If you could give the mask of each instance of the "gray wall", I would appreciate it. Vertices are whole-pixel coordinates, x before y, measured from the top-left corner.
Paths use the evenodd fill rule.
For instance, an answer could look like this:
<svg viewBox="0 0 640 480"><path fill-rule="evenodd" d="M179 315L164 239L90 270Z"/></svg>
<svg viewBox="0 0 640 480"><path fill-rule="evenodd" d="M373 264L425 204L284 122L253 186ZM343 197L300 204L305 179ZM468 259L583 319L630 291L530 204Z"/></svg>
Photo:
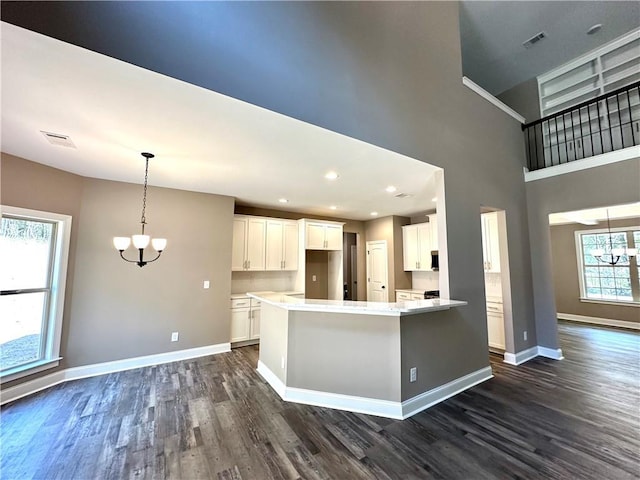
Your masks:
<svg viewBox="0 0 640 480"><path fill-rule="evenodd" d="M526 183L526 190L528 203L532 274L534 283L533 293L536 318L536 329L539 344L551 348L558 348L556 308L553 279L552 256L548 215L554 213L636 202L640 201L640 158L634 159Z"/></svg>
<svg viewBox="0 0 640 480"><path fill-rule="evenodd" d="M538 91L537 78L532 78L513 87L497 96L497 98L521 115L525 117L527 124L540 118L539 95Z"/></svg>
<svg viewBox="0 0 640 480"><path fill-rule="evenodd" d="M2 204L68 214L73 216L72 237L65 306L60 369L228 342L230 319L229 308L233 199L229 197L150 187L147 207L148 233L168 238L168 246L160 260L141 269L120 259L112 244L112 236L138 233L142 187L138 185L84 178L4 154L2 158ZM170 343L171 331L180 331L180 342ZM202 287L203 280L211 280L211 288L205 291Z"/></svg>
<svg viewBox="0 0 640 480"><path fill-rule="evenodd" d="M557 225L550 227L550 234L552 254L553 278L555 289L555 297L557 312L563 313L640 323L640 313L637 306L625 306L602 303L580 302L580 293L575 236L576 231L608 228L605 222L600 222L597 226L592 226L579 224ZM611 228L640 226L640 216L639 218L611 221Z"/></svg>
<svg viewBox="0 0 640 480"><path fill-rule="evenodd" d="M328 299L328 264L329 260L328 255L329 251L306 250L305 285L305 298L318 299ZM315 275L315 281L312 279Z"/></svg>

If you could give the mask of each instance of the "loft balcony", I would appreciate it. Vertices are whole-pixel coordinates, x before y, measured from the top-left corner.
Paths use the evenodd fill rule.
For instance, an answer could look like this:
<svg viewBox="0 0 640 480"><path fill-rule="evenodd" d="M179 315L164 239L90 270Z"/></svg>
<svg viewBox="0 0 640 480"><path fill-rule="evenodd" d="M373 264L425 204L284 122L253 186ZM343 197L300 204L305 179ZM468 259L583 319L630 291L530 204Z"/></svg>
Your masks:
<svg viewBox="0 0 640 480"><path fill-rule="evenodd" d="M640 145L640 81L607 93L522 126L526 144L527 166L530 172L560 165L635 146Z"/></svg>

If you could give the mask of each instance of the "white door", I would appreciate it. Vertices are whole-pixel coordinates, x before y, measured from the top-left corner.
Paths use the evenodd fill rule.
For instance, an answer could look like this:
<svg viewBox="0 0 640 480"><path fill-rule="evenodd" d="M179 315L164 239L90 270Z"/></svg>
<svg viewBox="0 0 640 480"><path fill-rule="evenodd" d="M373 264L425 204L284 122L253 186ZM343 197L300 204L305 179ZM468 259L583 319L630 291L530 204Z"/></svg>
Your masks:
<svg viewBox="0 0 640 480"><path fill-rule="evenodd" d="M283 250L283 269L286 270L294 271L298 269L298 258L299 254L298 247L299 243L298 234L298 225L295 221L290 223L284 223L284 231L283 235L284 239Z"/></svg>
<svg viewBox="0 0 640 480"><path fill-rule="evenodd" d="M418 269L418 231L416 225L402 226L403 238L403 262L405 271L414 271Z"/></svg>
<svg viewBox="0 0 640 480"><path fill-rule="evenodd" d="M342 250L343 246L343 234L342 227L338 225L327 225L325 231L325 235L326 241L325 245L328 250Z"/></svg>
<svg viewBox="0 0 640 480"><path fill-rule="evenodd" d="M389 297L388 292L387 249L387 242L383 240L379 241L366 242L367 252L367 301L380 302L388 302Z"/></svg>
<svg viewBox="0 0 640 480"><path fill-rule="evenodd" d="M266 234L266 220L262 219L248 219L247 226L247 265L246 270L263 271L265 270L265 256Z"/></svg>
<svg viewBox="0 0 640 480"><path fill-rule="evenodd" d="M237 218L233 220L232 260L232 271L241 271L246 268L245 255L246 251L247 231L246 233L247 223L246 219Z"/></svg>
<svg viewBox="0 0 640 480"><path fill-rule="evenodd" d="M273 220L268 220L266 226L266 271L281 270L283 269L282 259L283 237L283 224L281 221Z"/></svg>
<svg viewBox="0 0 640 480"><path fill-rule="evenodd" d="M325 226L321 224L307 223L306 228L306 249L325 249Z"/></svg>
<svg viewBox="0 0 640 480"><path fill-rule="evenodd" d="M422 223L417 226L418 234L418 270L423 271L431 271L431 229L429 223Z"/></svg>

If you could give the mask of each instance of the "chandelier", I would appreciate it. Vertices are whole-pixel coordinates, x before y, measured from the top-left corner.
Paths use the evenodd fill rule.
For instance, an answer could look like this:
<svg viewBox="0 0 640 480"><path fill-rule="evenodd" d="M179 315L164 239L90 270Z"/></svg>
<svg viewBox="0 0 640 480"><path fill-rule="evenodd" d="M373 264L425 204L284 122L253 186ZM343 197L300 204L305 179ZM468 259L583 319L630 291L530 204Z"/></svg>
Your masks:
<svg viewBox="0 0 640 480"><path fill-rule="evenodd" d="M141 220L141 234L135 234L130 237L114 237L113 242L114 246L119 252L122 259L128 262L137 264L140 268L157 260L166 246L167 242L166 238L152 238L145 234L146 216L145 218L147 187L149 159L154 158L152 153L144 152L140 154L146 159L143 196ZM134 246L139 252L139 256L138 260L129 260L124 256L124 252L130 245L132 241ZM144 260L144 249L151 243L157 254L152 260Z"/></svg>
<svg viewBox="0 0 640 480"><path fill-rule="evenodd" d="M613 248L613 239L610 224L608 209L606 210L607 220L607 225L609 244L609 252L605 254L605 250L601 248L595 249L590 252L592 256L596 258L599 262L611 265L612 266L616 265L623 256L631 257L635 257L637 253L637 249L633 248L621 247Z"/></svg>

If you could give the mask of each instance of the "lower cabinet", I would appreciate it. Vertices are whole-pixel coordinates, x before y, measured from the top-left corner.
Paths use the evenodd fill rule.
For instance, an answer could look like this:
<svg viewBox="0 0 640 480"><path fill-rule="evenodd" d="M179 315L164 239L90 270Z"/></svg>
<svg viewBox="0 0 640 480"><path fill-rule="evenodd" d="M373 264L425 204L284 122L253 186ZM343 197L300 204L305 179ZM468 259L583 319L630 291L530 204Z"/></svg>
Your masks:
<svg viewBox="0 0 640 480"><path fill-rule="evenodd" d="M251 340L258 340L260 335L260 301L246 297L240 298L231 298L231 334L230 342L233 343Z"/></svg>
<svg viewBox="0 0 640 480"><path fill-rule="evenodd" d="M495 302L487 302L487 318L488 338L488 342L490 349L505 350L505 342L504 319L502 304Z"/></svg>

